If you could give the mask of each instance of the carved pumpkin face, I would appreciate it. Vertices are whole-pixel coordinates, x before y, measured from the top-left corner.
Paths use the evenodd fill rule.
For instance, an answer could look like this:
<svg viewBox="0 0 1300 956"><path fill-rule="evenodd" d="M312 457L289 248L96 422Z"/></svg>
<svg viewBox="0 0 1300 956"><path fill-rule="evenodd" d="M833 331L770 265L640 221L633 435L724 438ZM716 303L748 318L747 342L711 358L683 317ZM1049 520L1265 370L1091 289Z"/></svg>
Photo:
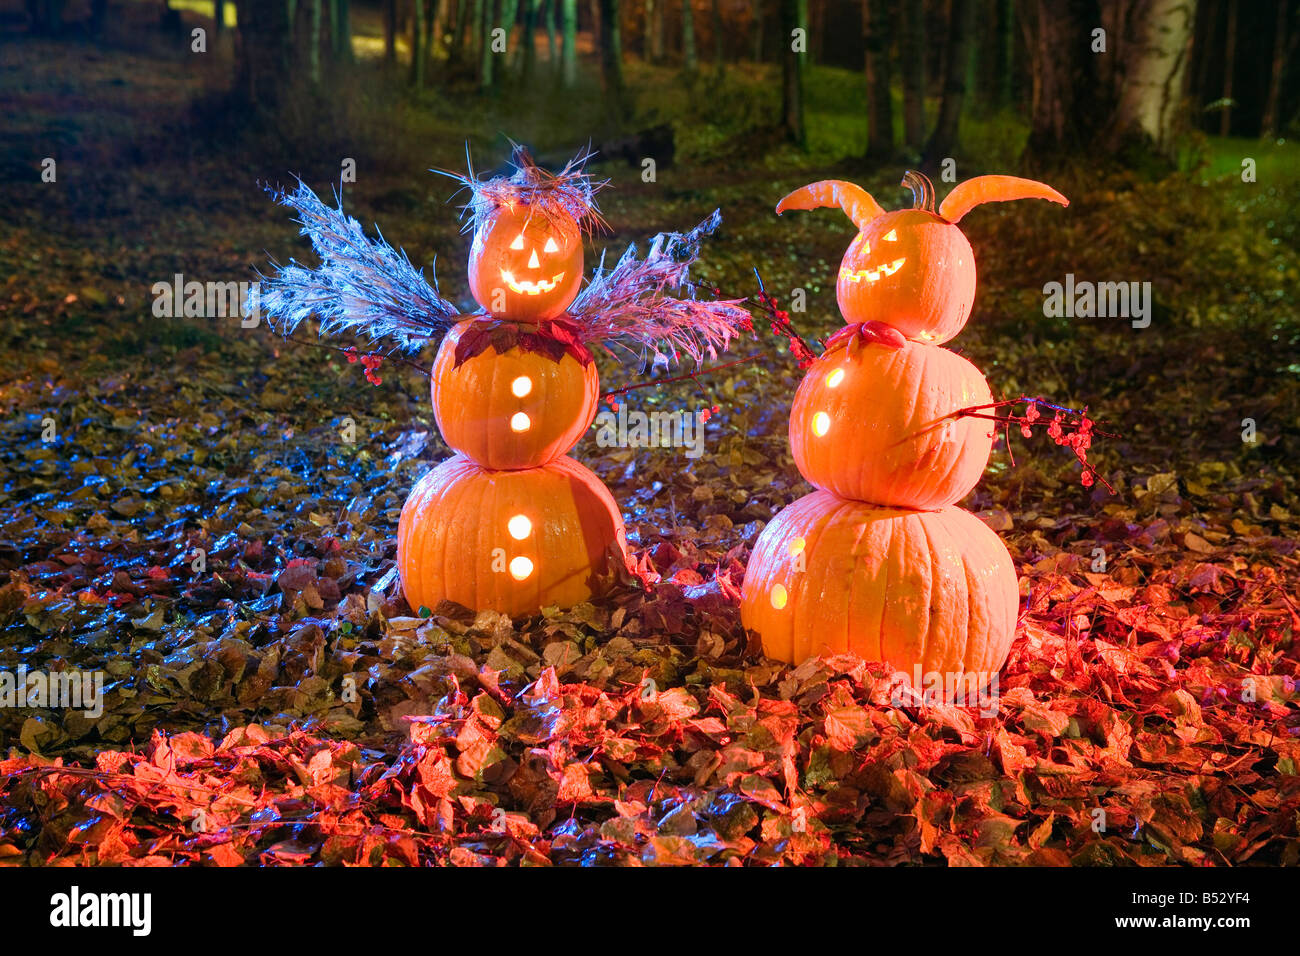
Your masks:
<svg viewBox="0 0 1300 956"><path fill-rule="evenodd" d="M959 332L971 314L976 284L976 270L973 252L961 229L933 213L918 209L889 213L870 221L852 242L842 260L836 287L840 311L847 322L884 321L916 341L935 344L947 341Z"/></svg>
<svg viewBox="0 0 1300 956"><path fill-rule="evenodd" d="M531 206L501 206L489 215L475 233L469 260L470 287L475 300L492 315L520 322L533 323L561 315L573 300L580 286L583 272L583 253L580 228L572 218L560 214L544 215Z"/></svg>
<svg viewBox="0 0 1300 956"><path fill-rule="evenodd" d="M956 186L935 212L933 187L925 176L909 171L902 181L914 194L914 209L888 213L862 188L841 180L820 181L795 190L780 201L775 211L839 206L860 230L844 256L837 280L837 301L847 323L884 322L914 341L937 345L949 340L961 330L970 315L976 284L974 252L956 223L973 207L982 203L1036 197L1068 205L1068 200L1054 189L1036 181L1007 176L980 176Z"/></svg>

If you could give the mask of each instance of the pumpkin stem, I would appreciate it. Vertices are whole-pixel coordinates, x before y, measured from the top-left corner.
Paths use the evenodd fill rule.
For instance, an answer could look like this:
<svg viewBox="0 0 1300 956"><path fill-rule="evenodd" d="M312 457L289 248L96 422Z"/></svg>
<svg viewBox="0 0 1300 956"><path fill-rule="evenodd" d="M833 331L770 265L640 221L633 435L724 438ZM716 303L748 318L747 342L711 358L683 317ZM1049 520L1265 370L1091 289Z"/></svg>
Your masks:
<svg viewBox="0 0 1300 956"><path fill-rule="evenodd" d="M901 185L911 190L913 197L913 208L935 213L935 192L932 183L924 174L909 169L903 176Z"/></svg>

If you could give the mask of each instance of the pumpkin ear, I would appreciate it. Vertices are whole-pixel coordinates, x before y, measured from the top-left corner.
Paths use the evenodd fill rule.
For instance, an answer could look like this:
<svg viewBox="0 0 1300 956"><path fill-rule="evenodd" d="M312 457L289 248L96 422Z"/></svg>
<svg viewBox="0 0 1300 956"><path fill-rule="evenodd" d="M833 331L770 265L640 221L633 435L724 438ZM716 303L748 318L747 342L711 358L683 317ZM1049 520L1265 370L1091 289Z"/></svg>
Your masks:
<svg viewBox="0 0 1300 956"><path fill-rule="evenodd" d="M952 189L939 207L939 216L951 223L957 223L974 207L983 203L1033 198L1046 199L1068 207L1070 201L1053 188L1043 183L1023 178L1003 175L985 175L966 180Z"/></svg>
<svg viewBox="0 0 1300 956"><path fill-rule="evenodd" d="M837 180L825 180L806 185L785 196L776 206L776 212L779 216L787 209L805 210L818 208L838 206L854 223L861 230L872 220L884 214L884 210L864 189L850 182Z"/></svg>

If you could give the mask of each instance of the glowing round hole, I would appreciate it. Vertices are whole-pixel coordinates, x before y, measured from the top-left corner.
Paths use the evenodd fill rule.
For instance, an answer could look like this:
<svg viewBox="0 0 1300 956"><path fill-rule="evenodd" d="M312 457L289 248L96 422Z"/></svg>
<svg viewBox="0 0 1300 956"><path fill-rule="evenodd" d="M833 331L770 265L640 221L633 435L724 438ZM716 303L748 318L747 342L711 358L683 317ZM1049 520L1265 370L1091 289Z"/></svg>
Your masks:
<svg viewBox="0 0 1300 956"><path fill-rule="evenodd" d="M830 427L830 418L827 413L819 411L813 416L812 431L817 436L824 436L828 431Z"/></svg>
<svg viewBox="0 0 1300 956"><path fill-rule="evenodd" d="M788 550L790 556L793 557L797 556L803 552L805 547L805 539L799 537L790 542Z"/></svg>
<svg viewBox="0 0 1300 956"><path fill-rule="evenodd" d="M527 556L517 556L509 562L509 570L512 577L517 581L522 581L528 578L532 574L534 566L532 561Z"/></svg>
<svg viewBox="0 0 1300 956"><path fill-rule="evenodd" d="M531 393L533 383L530 377L526 376L519 376L513 380L511 387L512 395L522 398Z"/></svg>
<svg viewBox="0 0 1300 956"><path fill-rule="evenodd" d="M835 388L843 381L845 374L844 369L835 369L826 376L825 383L828 388Z"/></svg>
<svg viewBox="0 0 1300 956"><path fill-rule="evenodd" d="M773 607L778 610L783 609L786 605L788 598L786 588L780 584L774 584L770 591L770 600Z"/></svg>
<svg viewBox="0 0 1300 956"><path fill-rule="evenodd" d="M523 540L529 536L532 529L531 522L525 515L519 514L510 518L508 522L508 531L512 538L516 540Z"/></svg>
<svg viewBox="0 0 1300 956"><path fill-rule="evenodd" d="M528 430L531 426L531 421L528 415L523 412L518 412L511 417L510 424L511 429L515 432L523 432Z"/></svg>

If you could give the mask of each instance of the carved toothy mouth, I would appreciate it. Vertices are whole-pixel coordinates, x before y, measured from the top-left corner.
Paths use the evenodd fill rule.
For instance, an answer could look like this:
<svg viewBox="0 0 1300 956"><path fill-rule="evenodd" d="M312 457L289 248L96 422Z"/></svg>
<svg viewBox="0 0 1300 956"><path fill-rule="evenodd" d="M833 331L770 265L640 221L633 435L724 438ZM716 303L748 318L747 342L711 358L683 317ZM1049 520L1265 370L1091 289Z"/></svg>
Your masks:
<svg viewBox="0 0 1300 956"><path fill-rule="evenodd" d="M565 276L564 272L558 273L550 279L541 279L533 281L515 278L513 272L506 270L501 270L500 274L502 279L512 291L518 294L533 296L552 291L561 283Z"/></svg>
<svg viewBox="0 0 1300 956"><path fill-rule="evenodd" d="M855 282L874 282L894 274L907 262L905 256L882 265L874 269L865 269L853 270L842 267L839 274L839 279Z"/></svg>

